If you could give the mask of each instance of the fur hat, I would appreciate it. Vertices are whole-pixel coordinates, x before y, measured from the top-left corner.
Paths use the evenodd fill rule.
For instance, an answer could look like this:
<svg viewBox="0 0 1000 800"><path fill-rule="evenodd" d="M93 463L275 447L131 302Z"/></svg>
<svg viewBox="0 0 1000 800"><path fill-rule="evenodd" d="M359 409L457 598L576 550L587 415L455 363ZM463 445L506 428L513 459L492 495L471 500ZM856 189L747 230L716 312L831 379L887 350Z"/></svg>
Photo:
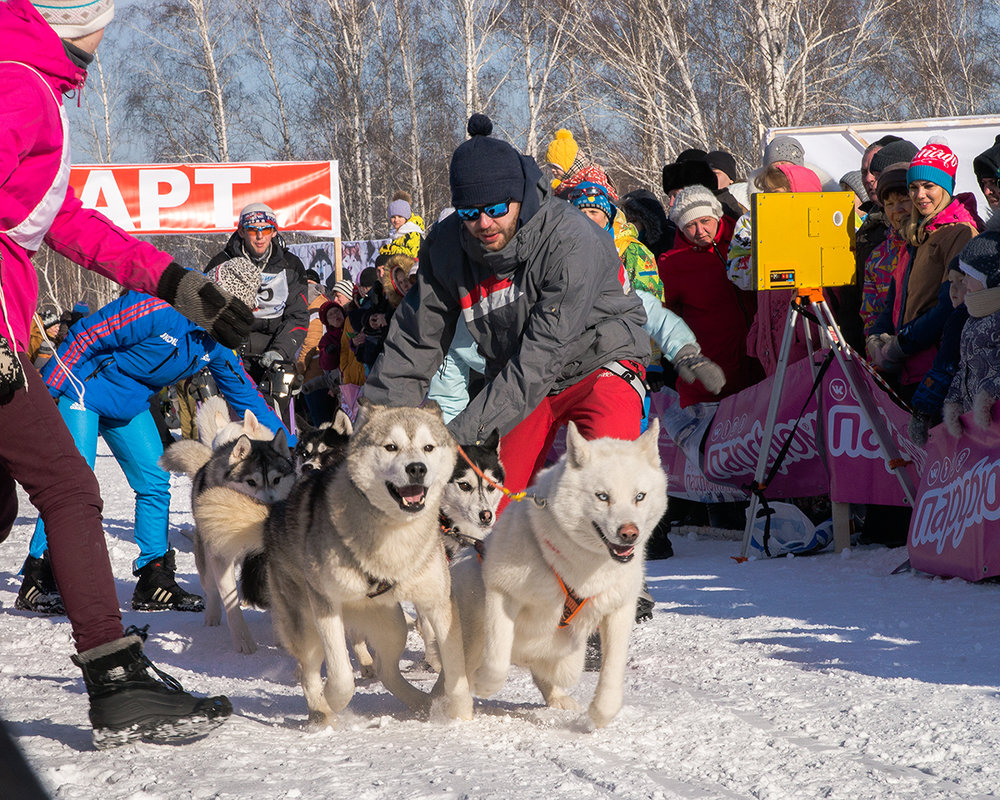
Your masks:
<svg viewBox="0 0 1000 800"><path fill-rule="evenodd" d="M955 180L958 164L958 158L946 143L929 142L913 156L907 175L907 185L918 180L928 181L941 187L950 195L954 196Z"/></svg>
<svg viewBox="0 0 1000 800"><path fill-rule="evenodd" d="M257 306L257 298L261 283L261 269L253 264L250 260L244 257L237 257L216 265L214 270L213 279L219 286L232 294L245 303L251 310Z"/></svg>
<svg viewBox="0 0 1000 800"><path fill-rule="evenodd" d="M855 170L846 173L839 179L839 184L849 186L851 190L861 199L866 200L868 196L862 178L861 170Z"/></svg>
<svg viewBox="0 0 1000 800"><path fill-rule="evenodd" d="M470 137L455 149L450 165L449 178L452 195L452 205L458 208L478 207L510 200L521 202L524 198L525 174L520 154L508 143L492 137L493 124L488 116L481 114L472 114L466 127Z"/></svg>
<svg viewBox="0 0 1000 800"><path fill-rule="evenodd" d="M766 145L763 157L763 166L768 166L777 162L788 162L800 166L804 166L804 149L798 140L790 136L777 136Z"/></svg>
<svg viewBox="0 0 1000 800"><path fill-rule="evenodd" d="M880 204L884 205L885 198L891 192L899 193L904 195L908 193L907 172L909 166L908 162L899 162L886 165L879 175L876 186L876 196Z"/></svg>
<svg viewBox="0 0 1000 800"><path fill-rule="evenodd" d="M350 279L346 278L335 281L329 288L330 295L339 294L344 296L349 300L353 300L354 290L354 285Z"/></svg>
<svg viewBox="0 0 1000 800"><path fill-rule="evenodd" d="M737 170L735 158L728 152L717 150L708 153L706 159L710 167L714 170L718 170L723 172L733 181L737 181Z"/></svg>
<svg viewBox="0 0 1000 800"><path fill-rule="evenodd" d="M114 17L114 0L42 0L33 4L40 14L61 39L75 39L88 35L106 27Z"/></svg>
<svg viewBox="0 0 1000 800"><path fill-rule="evenodd" d="M408 220L412 215L412 210L410 204L406 201L402 199L394 199L388 206L388 217L398 216Z"/></svg>
<svg viewBox="0 0 1000 800"><path fill-rule="evenodd" d="M718 179L708 162L703 159L684 159L664 166L662 173L662 184L664 193L668 194L672 191L695 185L701 185L714 192L718 190Z"/></svg>
<svg viewBox="0 0 1000 800"><path fill-rule="evenodd" d="M872 158L869 167L871 172L878 174L884 171L891 165L901 162L909 163L918 151L916 145L904 139L899 139L879 149Z"/></svg>
<svg viewBox="0 0 1000 800"><path fill-rule="evenodd" d="M572 132L567 129L558 129L555 134L555 138L548 146L545 157L547 162L559 166L564 172L568 173L572 171L579 152L579 147L573 136Z"/></svg>
<svg viewBox="0 0 1000 800"><path fill-rule="evenodd" d="M692 185L681 190L676 196L669 213L669 218L678 228L682 228L694 220L704 217L711 217L717 220L721 218L723 213L721 203L709 189L700 185Z"/></svg>
<svg viewBox="0 0 1000 800"><path fill-rule="evenodd" d="M962 250L959 256L959 269L966 274L982 282L985 288L994 288L1000 285L1000 231L990 230L972 238Z"/></svg>
<svg viewBox="0 0 1000 800"><path fill-rule="evenodd" d="M251 225L269 224L278 227L276 214L270 206L264 203L250 203L241 210L239 218L239 227L242 228Z"/></svg>

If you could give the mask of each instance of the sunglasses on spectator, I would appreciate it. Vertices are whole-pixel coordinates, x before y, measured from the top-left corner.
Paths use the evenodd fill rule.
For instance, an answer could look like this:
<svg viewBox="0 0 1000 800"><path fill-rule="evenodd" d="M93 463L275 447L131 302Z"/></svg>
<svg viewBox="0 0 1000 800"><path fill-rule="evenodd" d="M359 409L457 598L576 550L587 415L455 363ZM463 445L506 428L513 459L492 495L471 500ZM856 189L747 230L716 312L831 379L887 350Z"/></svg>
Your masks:
<svg viewBox="0 0 1000 800"><path fill-rule="evenodd" d="M573 202L584 197L591 200L601 197L607 198L607 193L602 187L594 186L586 187L573 187L566 192L566 197L568 201Z"/></svg>
<svg viewBox="0 0 1000 800"><path fill-rule="evenodd" d="M248 225L244 228L251 232L265 234L277 231L276 227L271 225Z"/></svg>
<svg viewBox="0 0 1000 800"><path fill-rule="evenodd" d="M511 200L509 199L502 202L483 206L456 208L455 212L463 221L476 221L482 213L491 218L496 218L504 216L508 213Z"/></svg>

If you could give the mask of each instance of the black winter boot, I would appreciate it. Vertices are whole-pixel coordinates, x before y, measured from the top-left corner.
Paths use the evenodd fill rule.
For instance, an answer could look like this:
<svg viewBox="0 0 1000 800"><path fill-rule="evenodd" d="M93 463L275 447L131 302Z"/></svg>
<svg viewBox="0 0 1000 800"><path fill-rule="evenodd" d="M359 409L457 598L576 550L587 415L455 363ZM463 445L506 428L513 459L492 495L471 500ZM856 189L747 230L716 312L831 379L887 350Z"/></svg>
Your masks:
<svg viewBox="0 0 1000 800"><path fill-rule="evenodd" d="M132 599L132 610L174 610L200 612L204 610L204 602L202 597L185 591L177 584L174 576L176 568L175 559L175 552L172 548L161 557L151 561L133 573L139 578Z"/></svg>
<svg viewBox="0 0 1000 800"><path fill-rule="evenodd" d="M82 669L90 701L89 715L93 728L93 743L100 750L138 740L157 743L179 744L202 738L232 713L232 705L226 696L199 698L185 692L177 680L156 668L141 651L146 632L130 626L124 637L73 656L72 661ZM161 679L156 679L148 669Z"/></svg>
<svg viewBox="0 0 1000 800"><path fill-rule="evenodd" d="M53 576L47 550L41 558L27 557L22 570L24 577L15 602L15 608L48 615L65 615L65 609Z"/></svg>

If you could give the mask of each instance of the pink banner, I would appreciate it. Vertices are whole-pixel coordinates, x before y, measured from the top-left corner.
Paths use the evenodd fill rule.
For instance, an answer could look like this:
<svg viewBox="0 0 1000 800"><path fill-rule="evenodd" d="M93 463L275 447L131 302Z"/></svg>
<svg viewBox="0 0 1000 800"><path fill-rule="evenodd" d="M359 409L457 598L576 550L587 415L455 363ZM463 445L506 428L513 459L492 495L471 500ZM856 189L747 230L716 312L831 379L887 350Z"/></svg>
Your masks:
<svg viewBox="0 0 1000 800"><path fill-rule="evenodd" d="M902 488L894 472L890 470L873 431L850 387L839 364L835 361L824 376L822 399L826 460L830 477L829 491L832 501L891 505L908 505ZM918 485L925 456L924 450L909 439L907 432L909 413L895 404L866 370L861 371L865 384L902 458L911 463L907 467L913 487Z"/></svg>
<svg viewBox="0 0 1000 800"><path fill-rule="evenodd" d="M740 486L753 482L774 376L721 401L704 444L704 472L708 480ZM817 402L814 396L809 402L787 454L774 480L768 487L767 496L775 498L804 497L826 493L829 489L830 479L817 444ZM813 378L808 361L804 359L790 365L787 369L770 449L769 468L792 429L812 386Z"/></svg>
<svg viewBox="0 0 1000 800"><path fill-rule="evenodd" d="M926 463L909 532L908 547L911 565L917 569L934 574L975 581L1000 574L1000 529L995 525L1000 518L1000 423L995 412L992 427L984 430L975 425L971 413L961 417L966 431L957 439L948 434L943 425L933 429L927 448Z"/></svg>

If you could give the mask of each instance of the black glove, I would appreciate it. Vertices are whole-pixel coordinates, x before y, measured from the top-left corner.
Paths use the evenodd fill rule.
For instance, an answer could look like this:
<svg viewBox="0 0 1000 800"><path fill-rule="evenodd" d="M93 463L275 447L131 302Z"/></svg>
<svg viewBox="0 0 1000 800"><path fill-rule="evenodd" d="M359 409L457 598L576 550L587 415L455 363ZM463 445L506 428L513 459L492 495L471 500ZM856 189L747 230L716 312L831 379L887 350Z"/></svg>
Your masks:
<svg viewBox="0 0 1000 800"><path fill-rule="evenodd" d="M6 338L0 336L0 406L10 402L16 391L26 386L26 381L23 369L16 353Z"/></svg>
<svg viewBox="0 0 1000 800"><path fill-rule="evenodd" d="M199 272L186 269L173 261L162 273L157 286L156 295L170 304L194 323L205 329L212 338L229 348L237 348L248 335L253 318L252 312L244 303Z"/></svg>

